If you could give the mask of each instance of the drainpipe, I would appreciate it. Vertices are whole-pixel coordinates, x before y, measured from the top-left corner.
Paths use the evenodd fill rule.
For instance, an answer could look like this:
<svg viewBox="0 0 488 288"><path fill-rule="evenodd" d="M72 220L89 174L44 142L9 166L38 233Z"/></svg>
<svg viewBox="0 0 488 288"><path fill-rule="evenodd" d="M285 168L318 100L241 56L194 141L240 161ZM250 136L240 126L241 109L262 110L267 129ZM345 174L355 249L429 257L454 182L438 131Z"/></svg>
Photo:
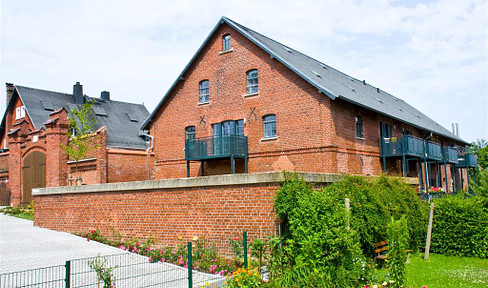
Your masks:
<svg viewBox="0 0 488 288"><path fill-rule="evenodd" d="M431 130L429 137L428 135L425 139L424 137L424 162L425 178L426 182L425 180L426 187L425 185L425 190L427 193L427 190L430 184L429 181L428 177L429 177L427 164L426 159L427 152L426 145L426 140L432 137L433 133Z"/></svg>
<svg viewBox="0 0 488 288"><path fill-rule="evenodd" d="M152 150L154 146L154 137L150 135L143 131L142 131L140 135L151 138L150 139L150 148L149 146L146 150L147 158L147 164L146 162L147 170L147 180L150 180L150 176L149 159L149 154L150 150Z"/></svg>

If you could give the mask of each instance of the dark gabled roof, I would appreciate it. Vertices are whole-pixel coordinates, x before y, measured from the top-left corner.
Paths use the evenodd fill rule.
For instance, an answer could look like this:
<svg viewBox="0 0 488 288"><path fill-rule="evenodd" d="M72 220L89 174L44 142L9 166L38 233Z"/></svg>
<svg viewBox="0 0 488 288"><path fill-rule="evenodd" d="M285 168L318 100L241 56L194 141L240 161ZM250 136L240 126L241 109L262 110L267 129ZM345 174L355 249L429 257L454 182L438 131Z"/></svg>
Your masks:
<svg viewBox="0 0 488 288"><path fill-rule="evenodd" d="M108 101L101 99L84 96L87 98L96 100L95 107L103 108L106 112L107 116L92 114L97 120L95 131L104 126L107 126L107 147L119 148L142 149L147 149L145 141L139 135L139 131L140 124L148 117L149 113L144 105L117 101ZM65 108L70 115L70 110L81 106L75 105L73 95L69 94L49 91L14 85L14 87L23 103L35 129L42 128L47 120L49 120L49 115L53 112L47 103L50 103L54 109L61 108ZM128 117L127 113L130 113L137 118L137 122L133 121ZM5 114L2 123L2 130L5 126L4 124ZM6 112L7 114L8 106Z"/></svg>
<svg viewBox="0 0 488 288"><path fill-rule="evenodd" d="M424 114L402 100L394 96L357 79L349 76L323 63L237 23L223 16L222 18L190 61L173 85L141 127L145 128L161 105L216 30L221 25L225 23L232 27L269 54L312 85L317 88L319 92L329 97L333 100L339 98L365 108L409 124L415 127L465 143L466 142Z"/></svg>

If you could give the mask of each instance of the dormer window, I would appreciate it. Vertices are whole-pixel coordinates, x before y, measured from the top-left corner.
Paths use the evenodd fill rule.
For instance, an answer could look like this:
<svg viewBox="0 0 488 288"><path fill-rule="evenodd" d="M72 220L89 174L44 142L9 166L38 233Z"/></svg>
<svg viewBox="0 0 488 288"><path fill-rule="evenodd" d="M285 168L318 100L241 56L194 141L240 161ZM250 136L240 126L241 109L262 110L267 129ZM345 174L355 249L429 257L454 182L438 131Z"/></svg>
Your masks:
<svg viewBox="0 0 488 288"><path fill-rule="evenodd" d="M230 34L227 34L222 37L223 43L222 49L223 51L230 50L231 48L231 38Z"/></svg>

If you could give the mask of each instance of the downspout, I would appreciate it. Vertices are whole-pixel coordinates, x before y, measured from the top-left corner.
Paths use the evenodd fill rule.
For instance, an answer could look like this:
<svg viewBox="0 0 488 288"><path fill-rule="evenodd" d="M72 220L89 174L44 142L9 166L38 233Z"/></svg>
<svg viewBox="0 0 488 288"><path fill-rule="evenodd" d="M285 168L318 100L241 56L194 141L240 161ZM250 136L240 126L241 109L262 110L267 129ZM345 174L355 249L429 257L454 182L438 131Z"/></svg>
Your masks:
<svg viewBox="0 0 488 288"><path fill-rule="evenodd" d="M150 175L149 158L149 154L150 150L152 150L154 146L154 137L150 135L143 131L141 132L143 133L139 134L150 138L150 148L149 146L146 150L147 158L146 167L147 165L147 180L150 180Z"/></svg>
<svg viewBox="0 0 488 288"><path fill-rule="evenodd" d="M429 177L427 164L426 159L427 153L426 144L426 140L432 137L433 136L433 132L431 130L429 137L428 135L425 139L424 137L424 162L425 178L426 182L425 180L426 187L425 185L425 192L427 192L427 190L430 184L429 181L428 177Z"/></svg>

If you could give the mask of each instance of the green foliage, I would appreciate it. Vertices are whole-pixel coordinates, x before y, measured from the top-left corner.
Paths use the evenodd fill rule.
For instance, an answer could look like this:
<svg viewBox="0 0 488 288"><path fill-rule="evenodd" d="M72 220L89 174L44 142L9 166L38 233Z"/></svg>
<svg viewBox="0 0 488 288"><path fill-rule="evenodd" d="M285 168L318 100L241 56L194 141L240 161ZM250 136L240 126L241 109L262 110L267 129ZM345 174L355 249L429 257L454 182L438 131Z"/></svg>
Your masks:
<svg viewBox="0 0 488 288"><path fill-rule="evenodd" d="M96 272L99 284L102 280L104 284L103 288L115 288L115 280L113 274L113 270L117 268L117 266L113 267L108 267L107 264L107 259L104 258L103 261L98 255L95 259L88 262L88 266Z"/></svg>
<svg viewBox="0 0 488 288"><path fill-rule="evenodd" d="M263 257L267 249L267 245L266 240L262 239L255 239L250 245L251 251L251 255L257 258L259 262L258 261L259 265L258 267L262 267L263 259Z"/></svg>
<svg viewBox="0 0 488 288"><path fill-rule="evenodd" d="M322 191L315 191L305 181L294 176L285 181L277 193L275 204L277 214L288 223L289 232L285 239L284 253L289 266L278 272L282 275L277 279L273 279L275 287L357 287L360 282L363 259L359 244L359 238L355 231L346 227L347 212L345 210L344 200L336 194L326 190Z"/></svg>
<svg viewBox="0 0 488 288"><path fill-rule="evenodd" d="M230 245L235 257L239 259L243 257L243 240L239 240L236 236L236 238L230 239L229 242Z"/></svg>
<svg viewBox="0 0 488 288"><path fill-rule="evenodd" d="M34 210L33 205L33 201L31 201L31 203L25 207L19 206L15 208L10 206L7 206L1 209L0 208L0 212L6 215L8 215L20 218L29 220L33 220Z"/></svg>
<svg viewBox="0 0 488 288"><path fill-rule="evenodd" d="M488 142L484 139L478 139L474 142L472 142L468 149L469 152L477 155L478 157L478 165L479 165L481 169L488 169Z"/></svg>
<svg viewBox="0 0 488 288"><path fill-rule="evenodd" d="M488 198L488 168L486 169L482 169L477 173L476 178L476 183L472 183L470 184L475 195L481 196L487 198Z"/></svg>
<svg viewBox="0 0 488 288"><path fill-rule="evenodd" d="M388 226L388 239L389 243L388 258L388 263L389 274L390 280L393 280L391 287L400 288L405 284L405 269L406 265L407 255L408 231L407 219L403 216L400 220L396 220L392 217L390 222Z"/></svg>
<svg viewBox="0 0 488 288"><path fill-rule="evenodd" d="M478 196L466 198L461 194L459 195L436 199L434 213L431 248L432 252L441 254L461 256L474 256L482 258L488 258L488 203L487 198Z"/></svg>
<svg viewBox="0 0 488 288"><path fill-rule="evenodd" d="M78 161L84 159L89 152L97 148L97 146L93 138L88 135L93 132L94 128L98 120L92 116L92 108L95 104L95 100L89 100L81 106L81 109L75 109L70 111L71 115L69 119L69 128L67 133L70 137L68 145L62 144L62 149L64 149L68 155L68 157L76 162L76 170Z"/></svg>
<svg viewBox="0 0 488 288"><path fill-rule="evenodd" d="M239 288L243 287L250 288L255 288L260 286L261 282L261 278L257 268L250 266L248 269L240 268L233 272L231 276L226 276L225 286L223 287L230 288Z"/></svg>
<svg viewBox="0 0 488 288"><path fill-rule="evenodd" d="M342 199L349 198L351 210L351 228L359 232L361 247L364 254L371 257L374 250L374 243L387 239L387 226L392 216L398 219L405 215L408 225L408 232L409 236L408 243L409 248L417 250L423 247L427 226L428 208L420 201L414 188L397 178L393 177L382 176L370 179L365 177L355 176L346 176L339 181L332 184L324 189L330 193L335 194Z"/></svg>

